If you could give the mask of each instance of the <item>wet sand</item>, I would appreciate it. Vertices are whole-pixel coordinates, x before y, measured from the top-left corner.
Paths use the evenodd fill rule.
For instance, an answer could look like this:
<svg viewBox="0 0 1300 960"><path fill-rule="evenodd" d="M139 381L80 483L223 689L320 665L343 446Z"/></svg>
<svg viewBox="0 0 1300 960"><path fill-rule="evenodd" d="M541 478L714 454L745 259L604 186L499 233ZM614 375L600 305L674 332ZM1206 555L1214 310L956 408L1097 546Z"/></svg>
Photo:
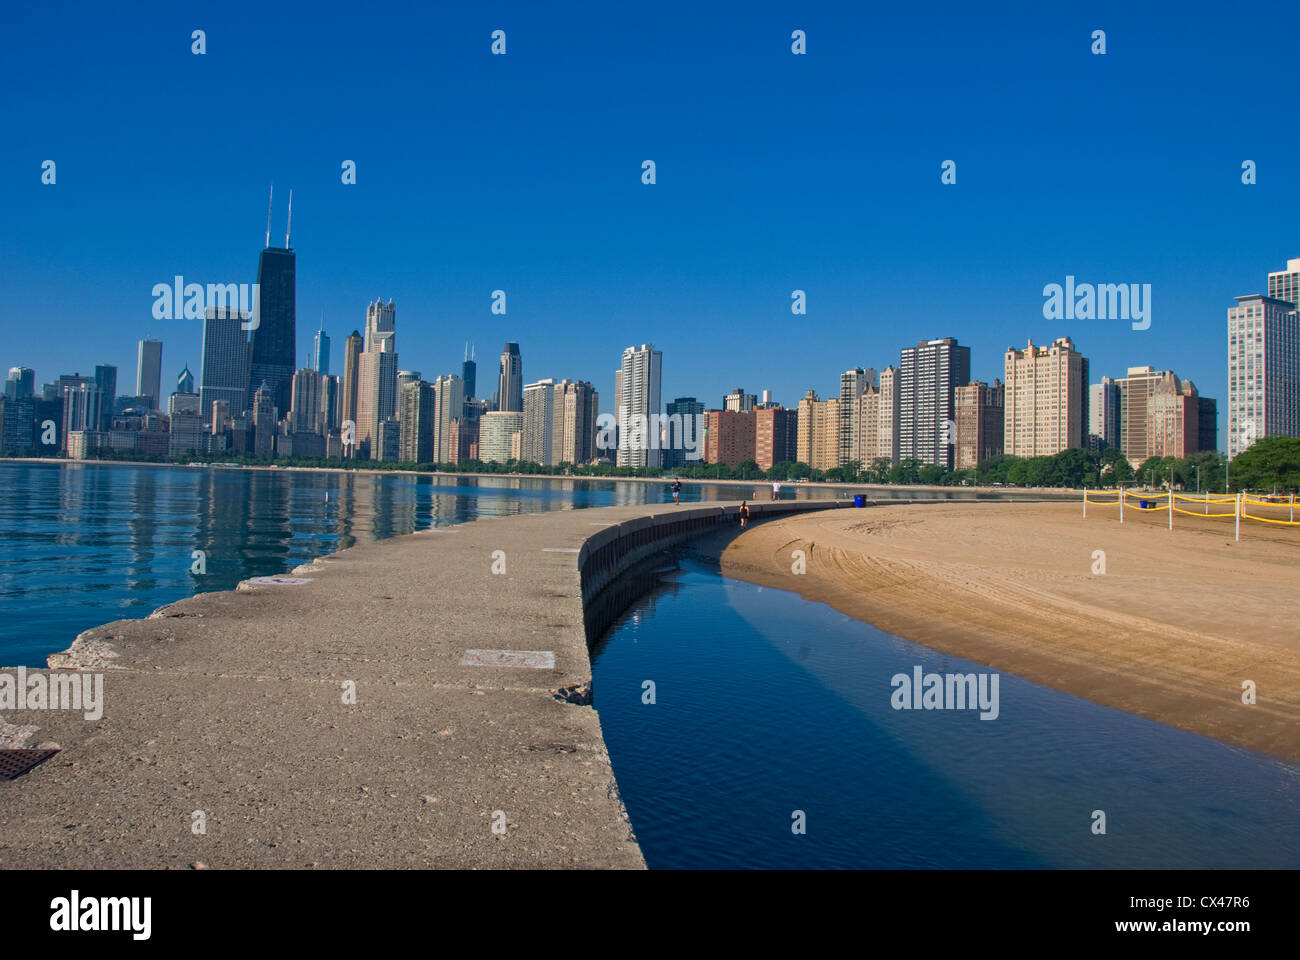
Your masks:
<svg viewBox="0 0 1300 960"><path fill-rule="evenodd" d="M1175 515L1175 530L1166 529L1167 515L1129 512L1121 526L1116 506L1091 505L1085 520L1079 504L939 503L841 510L769 521L748 531L720 553L724 575L796 592L901 637L1114 708L1300 764L1300 529L1243 521L1241 543L1234 542L1232 521ZM1243 681L1255 682L1257 703L1243 705ZM796 549L806 553L806 574L792 573ZM1094 573L1095 550L1104 552L1105 573Z"/></svg>

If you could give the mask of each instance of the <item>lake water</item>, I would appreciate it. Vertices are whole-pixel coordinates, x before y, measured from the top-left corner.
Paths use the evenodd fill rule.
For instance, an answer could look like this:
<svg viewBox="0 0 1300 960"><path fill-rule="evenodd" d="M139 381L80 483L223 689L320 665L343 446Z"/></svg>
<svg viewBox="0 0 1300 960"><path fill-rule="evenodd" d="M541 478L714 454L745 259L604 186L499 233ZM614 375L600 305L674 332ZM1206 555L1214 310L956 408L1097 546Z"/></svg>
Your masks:
<svg viewBox="0 0 1300 960"><path fill-rule="evenodd" d="M671 501L667 482L644 483L562 478L474 477L203 468L65 461L48 463L0 462L0 666L44 666L46 655L66 648L80 631L112 620L142 617L158 607L199 592L232 589L242 579L285 572L299 564L357 543L410 533L426 527L529 512ZM687 482L683 502L751 497L768 489ZM786 483L782 499L852 495L861 488L818 489ZM874 498L927 496L921 492L875 490ZM205 553L206 573L192 573L196 549ZM936 498L971 497L970 491L937 491Z"/></svg>
<svg viewBox="0 0 1300 960"><path fill-rule="evenodd" d="M681 569L624 614L593 654L593 691L615 774L647 863L652 868L812 867L1085 868L1293 868L1300 863L1300 768L1000 674L998 717L987 721L971 710L894 710L891 677L902 672L988 673L988 668L893 637L798 595L720 577L716 567L687 557ZM1094 810L1104 811L1106 834L1093 834ZM793 833L795 811L803 811L806 834ZM645 704L646 681L654 681L654 704Z"/></svg>

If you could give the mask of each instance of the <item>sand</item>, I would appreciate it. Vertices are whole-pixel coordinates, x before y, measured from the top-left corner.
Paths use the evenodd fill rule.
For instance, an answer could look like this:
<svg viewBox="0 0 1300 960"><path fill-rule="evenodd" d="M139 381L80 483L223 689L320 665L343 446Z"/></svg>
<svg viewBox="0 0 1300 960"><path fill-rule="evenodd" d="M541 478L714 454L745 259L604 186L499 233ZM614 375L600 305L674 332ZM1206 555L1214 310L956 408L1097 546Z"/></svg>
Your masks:
<svg viewBox="0 0 1300 960"><path fill-rule="evenodd" d="M1114 708L1300 764L1300 529L1243 521L1241 542L1234 542L1232 521L1175 515L1175 530L1166 530L1167 514L1127 513L1121 526L1117 506L1090 505L1084 520L1080 504L979 502L900 505L834 511L771 521L746 532L721 554L722 573L749 582L791 590L900 637ZM792 574L793 550L806 551L807 574ZM1243 704L1243 681L1254 681L1257 703ZM1094 573L1094 551L1104 551L1105 573Z"/></svg>

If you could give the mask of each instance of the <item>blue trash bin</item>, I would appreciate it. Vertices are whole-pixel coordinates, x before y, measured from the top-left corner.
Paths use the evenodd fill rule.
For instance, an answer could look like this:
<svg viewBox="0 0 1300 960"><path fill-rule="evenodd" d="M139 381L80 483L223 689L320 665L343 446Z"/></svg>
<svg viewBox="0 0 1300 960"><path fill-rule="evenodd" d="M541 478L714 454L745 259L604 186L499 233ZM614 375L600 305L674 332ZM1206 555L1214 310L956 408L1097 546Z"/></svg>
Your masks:
<svg viewBox="0 0 1300 960"><path fill-rule="evenodd" d="M853 499L854 501L854 506L858 508L863 508L865 505L865 499L863 495L854 495Z"/></svg>

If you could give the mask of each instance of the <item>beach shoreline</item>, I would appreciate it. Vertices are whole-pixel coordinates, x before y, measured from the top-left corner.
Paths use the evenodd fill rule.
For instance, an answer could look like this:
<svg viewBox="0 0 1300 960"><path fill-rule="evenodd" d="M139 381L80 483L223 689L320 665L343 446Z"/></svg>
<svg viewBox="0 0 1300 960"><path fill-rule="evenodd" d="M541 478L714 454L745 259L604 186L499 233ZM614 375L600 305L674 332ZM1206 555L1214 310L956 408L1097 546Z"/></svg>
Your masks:
<svg viewBox="0 0 1300 960"><path fill-rule="evenodd" d="M1135 514L1121 525L1114 511L1093 510L1085 520L1076 504L936 503L924 508L891 505L772 520L745 532L720 553L722 575L763 586L788 590L897 636L1110 707L1300 765L1300 642L1294 626L1300 617L1300 578L1293 565L1300 556L1300 531L1251 528L1234 542L1232 522L1182 518L1171 532L1162 518ZM1245 683L1253 684L1257 703L1243 703ZM807 573L793 573L801 550Z"/></svg>

